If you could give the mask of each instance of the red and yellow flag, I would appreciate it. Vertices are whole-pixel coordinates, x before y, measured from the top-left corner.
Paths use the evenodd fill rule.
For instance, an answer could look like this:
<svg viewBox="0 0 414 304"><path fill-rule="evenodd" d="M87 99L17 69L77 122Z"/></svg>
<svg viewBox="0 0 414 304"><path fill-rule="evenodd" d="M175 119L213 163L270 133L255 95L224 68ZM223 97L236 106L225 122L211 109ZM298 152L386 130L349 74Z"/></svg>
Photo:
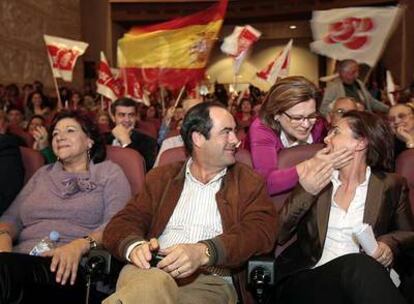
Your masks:
<svg viewBox="0 0 414 304"><path fill-rule="evenodd" d="M120 68L124 70L122 75L135 75L130 79L134 79L150 90L162 86L172 89L176 89L186 85L193 86L203 78L206 65L213 45L221 28L227 5L228 0L222 0L205 10L185 17L179 18L159 24L142 27L134 27L118 41L118 63ZM132 84L127 77L126 81L128 86Z"/></svg>

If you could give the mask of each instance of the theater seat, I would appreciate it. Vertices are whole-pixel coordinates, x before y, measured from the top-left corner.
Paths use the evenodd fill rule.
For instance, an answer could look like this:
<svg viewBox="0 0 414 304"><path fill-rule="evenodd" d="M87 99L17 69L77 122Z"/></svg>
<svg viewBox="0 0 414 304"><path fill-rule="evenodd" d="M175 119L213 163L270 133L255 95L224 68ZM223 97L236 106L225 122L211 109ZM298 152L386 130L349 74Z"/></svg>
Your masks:
<svg viewBox="0 0 414 304"><path fill-rule="evenodd" d="M251 156L249 151L245 149L239 149L236 153L235 157L237 161L245 164L251 168L253 168L253 166Z"/></svg>
<svg viewBox="0 0 414 304"><path fill-rule="evenodd" d="M164 151L160 156L159 163L158 167L159 166L165 165L170 163L179 161L183 161L188 158L184 147L175 147L177 148L172 148ZM244 149L239 149L236 153L235 157L237 161L245 164L252 168L252 162L250 152Z"/></svg>
<svg viewBox="0 0 414 304"><path fill-rule="evenodd" d="M405 151L404 151L397 157L396 162L396 172L407 179L407 181L409 189L409 196L411 207L411 209L414 215L414 149L409 149Z"/></svg>
<svg viewBox="0 0 414 304"><path fill-rule="evenodd" d="M158 135L158 133L156 125L155 126L154 122L148 121L138 121L137 124L136 130L149 136L155 139L157 139Z"/></svg>
<svg viewBox="0 0 414 304"><path fill-rule="evenodd" d="M37 151L33 149L25 147L20 147L21 157L23 162L24 170L25 170L24 183L26 183L40 167L42 167L45 163L44 159L40 152Z"/></svg>
<svg viewBox="0 0 414 304"><path fill-rule="evenodd" d="M34 138L20 127L12 125L11 124L8 128L8 130L10 133L15 135L18 136L23 139L27 147L32 148L34 142Z"/></svg>
<svg viewBox="0 0 414 304"><path fill-rule="evenodd" d="M135 150L128 148L123 148L112 146L106 145L107 158L120 166L124 172L130 184L132 194L134 195L139 193L143 185L145 176L145 162L143 157Z"/></svg>
<svg viewBox="0 0 414 304"><path fill-rule="evenodd" d="M303 161L311 158L315 155L317 151L321 150L325 145L321 143L316 144L301 145L281 150L278 156L278 165L280 169L288 168L296 165ZM284 202L290 193L292 191L290 190L283 193L276 195L272 196L272 199L278 211L282 207Z"/></svg>
<svg viewBox="0 0 414 304"><path fill-rule="evenodd" d="M183 161L187 159L187 156L184 145L180 147L172 148L164 151L160 156L158 164L158 166L162 166L168 164L179 161Z"/></svg>

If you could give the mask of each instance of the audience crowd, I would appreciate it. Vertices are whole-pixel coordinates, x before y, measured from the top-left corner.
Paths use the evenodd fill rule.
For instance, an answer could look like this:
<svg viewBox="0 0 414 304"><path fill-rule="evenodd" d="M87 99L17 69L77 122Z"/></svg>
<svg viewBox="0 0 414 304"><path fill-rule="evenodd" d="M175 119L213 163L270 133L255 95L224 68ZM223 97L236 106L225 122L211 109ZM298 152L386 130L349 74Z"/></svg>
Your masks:
<svg viewBox="0 0 414 304"><path fill-rule="evenodd" d="M163 297L155 286L147 303L206 303L242 303L246 300L241 277L247 260L257 254L268 252L287 243L287 249L275 259L279 272L273 300L278 303L414 303L414 222L406 180L395 173L395 160L406 151L414 152L414 87L394 94L397 104L390 104L375 84L376 96L360 81L358 64L351 59L339 63L338 77L329 83L324 91L302 76L293 76L280 79L265 93L252 86L245 92L230 95L223 84L215 83L213 92L199 97L185 96L177 102L172 92L149 95L148 104L125 97L112 102L98 95L88 86L82 91L61 87L61 105L56 98L48 95L41 80L20 87L15 84L0 85L0 303L24 303L36 297L37 288L57 289L49 295L80 303L84 278L78 267L81 257L96 245L103 245L118 259L130 264L121 273L116 292L104 303L134 303L134 297L149 298L140 294L149 288L135 289L132 282L164 284ZM132 198L130 186L121 168L106 159L105 145L136 150L145 160L146 178L142 192ZM352 237L352 228L365 223L371 224L379 248L372 254L365 253ZM317 144L322 147L316 154L289 167L280 167L280 155L298 147ZM26 183L22 147L40 152L45 164ZM36 258L27 254L52 228L59 230L60 238L56 248ZM185 149L188 160L178 165L160 166L160 154L177 147ZM150 265L163 271L143 274L150 264L153 252L165 255L165 261ZM238 148L247 151L251 158L251 167L236 163ZM291 194L277 213L272 198L285 192ZM396 269L403 281L399 289L395 288L388 274L391 268ZM192 203L198 202L216 207L204 209ZM211 273L225 280L212 279Z"/></svg>

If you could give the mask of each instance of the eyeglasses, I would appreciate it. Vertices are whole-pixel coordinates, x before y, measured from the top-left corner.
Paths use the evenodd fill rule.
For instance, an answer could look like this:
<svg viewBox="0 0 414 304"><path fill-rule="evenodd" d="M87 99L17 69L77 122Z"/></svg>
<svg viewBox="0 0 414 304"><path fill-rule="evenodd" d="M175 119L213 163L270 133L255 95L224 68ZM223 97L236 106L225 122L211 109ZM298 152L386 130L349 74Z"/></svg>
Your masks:
<svg viewBox="0 0 414 304"><path fill-rule="evenodd" d="M334 114L339 115L337 116L342 117L347 111L344 109L341 108L337 109L331 112Z"/></svg>
<svg viewBox="0 0 414 304"><path fill-rule="evenodd" d="M291 115L286 112L283 112L289 119L292 124L297 124L297 125L301 124L306 120L313 124L313 122L314 124L319 117L319 113L315 113L305 117L306 116L298 115Z"/></svg>
<svg viewBox="0 0 414 304"><path fill-rule="evenodd" d="M396 123L397 117L400 120L404 121L408 119L413 113L400 113L395 116L390 116L386 119L391 123Z"/></svg>

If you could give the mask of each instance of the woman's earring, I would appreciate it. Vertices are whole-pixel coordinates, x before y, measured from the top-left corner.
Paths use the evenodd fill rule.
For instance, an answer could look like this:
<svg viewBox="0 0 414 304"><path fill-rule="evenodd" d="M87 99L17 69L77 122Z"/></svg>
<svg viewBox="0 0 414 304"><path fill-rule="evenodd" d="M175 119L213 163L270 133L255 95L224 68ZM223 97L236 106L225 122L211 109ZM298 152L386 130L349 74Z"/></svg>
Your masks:
<svg viewBox="0 0 414 304"><path fill-rule="evenodd" d="M89 148L87 151L87 155L88 161L89 163L91 159L90 150Z"/></svg>

